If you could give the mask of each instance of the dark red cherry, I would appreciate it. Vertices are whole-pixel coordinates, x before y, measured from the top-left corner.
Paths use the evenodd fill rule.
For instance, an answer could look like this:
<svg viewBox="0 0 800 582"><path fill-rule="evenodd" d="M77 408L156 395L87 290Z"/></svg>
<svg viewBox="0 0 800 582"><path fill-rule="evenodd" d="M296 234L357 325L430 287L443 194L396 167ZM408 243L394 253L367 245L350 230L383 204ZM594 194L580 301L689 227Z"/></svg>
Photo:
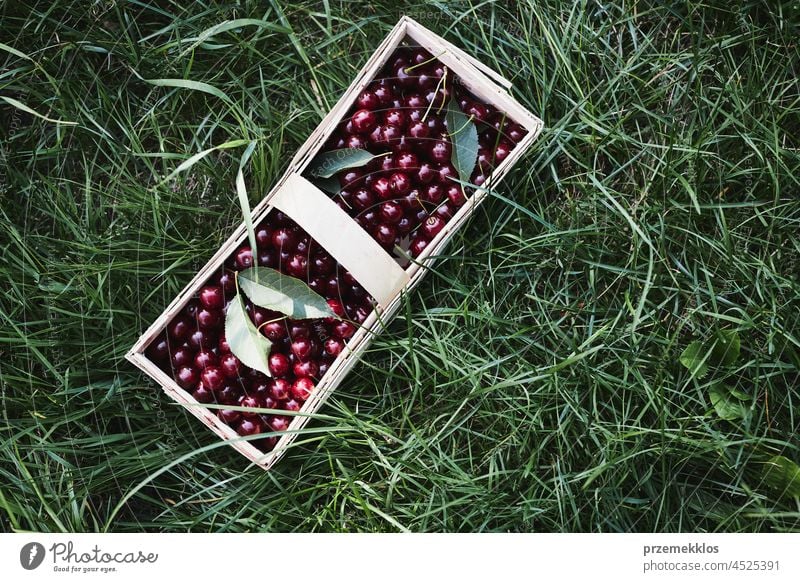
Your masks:
<svg viewBox="0 0 800 582"><path fill-rule="evenodd" d="M462 206L466 202L466 198L462 187L458 184L454 184L447 188L447 196L450 204L457 208Z"/></svg>
<svg viewBox="0 0 800 582"><path fill-rule="evenodd" d="M401 170L408 171L416 169L420 166L418 157L414 153L408 152L402 152L397 155L396 162L396 167Z"/></svg>
<svg viewBox="0 0 800 582"><path fill-rule="evenodd" d="M229 425L234 425L241 420L241 414L238 410L228 409L220 409L218 412L218 417L225 423Z"/></svg>
<svg viewBox="0 0 800 582"><path fill-rule="evenodd" d="M186 306L183 311L191 319L195 319L196 315L200 308L200 301L192 299Z"/></svg>
<svg viewBox="0 0 800 582"><path fill-rule="evenodd" d="M337 299L328 299L327 302L330 308L337 316L341 317L345 317L345 313L344 308L341 302ZM334 321L336 321L331 318L328 318Z"/></svg>
<svg viewBox="0 0 800 582"><path fill-rule="evenodd" d="M385 114L384 119L386 124L402 129L406 126L407 118L405 114L402 110L398 109L389 109Z"/></svg>
<svg viewBox="0 0 800 582"><path fill-rule="evenodd" d="M473 116L476 122L484 122L488 120L488 111L486 107L480 103L472 101L467 103L467 107L463 111L469 116Z"/></svg>
<svg viewBox="0 0 800 582"><path fill-rule="evenodd" d="M413 65L422 65L430 62L434 58L426 49L419 47L414 49L413 50L409 58L410 63Z"/></svg>
<svg viewBox="0 0 800 582"><path fill-rule="evenodd" d="M265 324L260 328L262 333L271 341L275 342L286 336L286 327L284 321L272 321Z"/></svg>
<svg viewBox="0 0 800 582"><path fill-rule="evenodd" d="M261 226L255 231L257 245L260 249L265 248L271 247L272 243L272 237L274 229L268 226Z"/></svg>
<svg viewBox="0 0 800 582"><path fill-rule="evenodd" d="M478 153L477 164L480 169L482 173L490 173L494 165L492 153L488 149L484 148L479 148Z"/></svg>
<svg viewBox="0 0 800 582"><path fill-rule="evenodd" d="M367 142L364 136L358 135L352 135L347 138L346 143L346 148L357 149L367 149Z"/></svg>
<svg viewBox="0 0 800 582"><path fill-rule="evenodd" d="M397 232L395 227L389 224L379 224L376 228L374 234L376 240L382 245L386 247L394 244Z"/></svg>
<svg viewBox="0 0 800 582"><path fill-rule="evenodd" d="M371 110L365 109L360 109L354 113L351 119L355 131L359 133L368 133L375 127L377 122L375 115Z"/></svg>
<svg viewBox="0 0 800 582"><path fill-rule="evenodd" d="M288 357L281 353L275 353L269 356L268 365L269 363L269 369L272 375L278 377L286 376L290 370L290 363Z"/></svg>
<svg viewBox="0 0 800 582"><path fill-rule="evenodd" d="M356 330L355 326L351 323L347 321L339 321L334 324L332 331L335 337L342 339L348 339L353 336Z"/></svg>
<svg viewBox="0 0 800 582"><path fill-rule="evenodd" d="M218 287L214 285L212 286L203 287L200 291L200 304L207 309L222 309L225 305L225 297L222 292L222 287Z"/></svg>
<svg viewBox="0 0 800 582"><path fill-rule="evenodd" d="M414 257L417 257L422 254L422 253L428 245L428 241L423 238L415 238L411 243L409 250L410 250L410 254Z"/></svg>
<svg viewBox="0 0 800 582"><path fill-rule="evenodd" d="M373 110L377 109L380 105L380 101L373 91L366 89L358 96L357 101L358 107L362 109Z"/></svg>
<svg viewBox="0 0 800 582"><path fill-rule="evenodd" d="M409 209L422 208L422 196L418 189L413 189L404 196L400 198L399 202L403 208L407 210Z"/></svg>
<svg viewBox="0 0 800 582"><path fill-rule="evenodd" d="M440 217L433 215L428 217L426 221L421 225L421 233L429 239L433 239L444 227L445 223Z"/></svg>
<svg viewBox="0 0 800 582"><path fill-rule="evenodd" d="M213 348L213 347L217 342L217 337L214 331L206 329L206 330L197 329L192 332L188 339L188 343L190 347L196 350Z"/></svg>
<svg viewBox="0 0 800 582"><path fill-rule="evenodd" d="M345 343L342 339L336 338L328 338L324 344L324 350L326 354L333 357L337 357L341 354L345 347Z"/></svg>
<svg viewBox="0 0 800 582"><path fill-rule="evenodd" d="M298 361L293 366L293 370L295 377L299 378L302 377L317 377L319 372L318 364L313 360L307 360L305 361Z"/></svg>
<svg viewBox="0 0 800 582"><path fill-rule="evenodd" d="M401 172L395 172L390 176L389 181L391 193L398 197L410 192L412 184L408 174Z"/></svg>
<svg viewBox="0 0 800 582"><path fill-rule="evenodd" d="M311 265L311 272L316 275L326 275L332 272L336 263L331 256L326 254L318 254L313 257Z"/></svg>
<svg viewBox="0 0 800 582"><path fill-rule="evenodd" d="M313 347L311 340L303 337L300 337L292 342L291 347L292 352L300 361L307 360L311 355Z"/></svg>
<svg viewBox="0 0 800 582"><path fill-rule="evenodd" d="M372 91L379 101L381 106L385 107L389 105L394 98L394 94L389 83L384 81L380 81L372 87Z"/></svg>
<svg viewBox="0 0 800 582"><path fill-rule="evenodd" d="M230 297L235 293L236 289L235 278L233 273L229 271L225 270L220 276L218 281L219 285L223 290L226 296Z"/></svg>
<svg viewBox="0 0 800 582"><path fill-rule="evenodd" d="M494 153L495 164L499 164L505 160L508 156L513 148L513 145L505 141L501 141L497 146Z"/></svg>
<svg viewBox="0 0 800 582"><path fill-rule="evenodd" d="M215 391L221 389L225 382L225 377L222 371L219 367L212 366L204 369L201 373L200 378L204 386Z"/></svg>
<svg viewBox="0 0 800 582"><path fill-rule="evenodd" d="M210 366L216 366L218 362L218 358L212 351L202 350L197 353L194 358L194 366L201 370Z"/></svg>
<svg viewBox="0 0 800 582"><path fill-rule="evenodd" d="M291 386L291 382L283 378L279 378L271 381L269 393L272 398L277 401L284 401L288 399L290 395Z"/></svg>
<svg viewBox="0 0 800 582"><path fill-rule="evenodd" d="M438 173L430 163L425 162L420 165L417 171L416 176L418 181L423 184L428 184L433 181L435 177L437 177Z"/></svg>
<svg viewBox="0 0 800 582"><path fill-rule="evenodd" d="M477 186L481 186L485 183L486 179L486 176L479 174L472 179L472 182Z"/></svg>
<svg viewBox="0 0 800 582"><path fill-rule="evenodd" d="M452 180L458 178L457 172L453 165L448 163L443 165L439 167L438 171L439 175L439 179L442 183L449 184Z"/></svg>
<svg viewBox="0 0 800 582"><path fill-rule="evenodd" d="M259 266L273 268L277 267L279 254L277 253L275 249L268 248L268 249L259 250L257 258L257 262Z"/></svg>
<svg viewBox="0 0 800 582"><path fill-rule="evenodd" d="M237 251L235 255L234 261L235 265L238 270L243 270L253 266L253 256L251 248L248 246L241 246Z"/></svg>
<svg viewBox="0 0 800 582"><path fill-rule="evenodd" d="M174 318L168 326L168 334L174 339L180 341L187 339L191 332L195 327L191 321L185 316Z"/></svg>
<svg viewBox="0 0 800 582"><path fill-rule="evenodd" d="M199 380L199 375L196 369L188 366L185 366L178 369L175 375L175 379L179 386L185 389L196 387Z"/></svg>
<svg viewBox="0 0 800 582"><path fill-rule="evenodd" d="M411 93L404 98L404 103L407 108L416 109L427 109L428 103L425 98L421 94L417 93Z"/></svg>
<svg viewBox="0 0 800 582"><path fill-rule="evenodd" d="M241 371L241 361L233 353L229 353L222 356L219 361L219 366L223 373L228 378L235 378L239 376Z"/></svg>
<svg viewBox="0 0 800 582"><path fill-rule="evenodd" d="M306 401L313 391L315 385L311 378L303 377L297 379L292 385L291 394L294 399L302 402Z"/></svg>
<svg viewBox="0 0 800 582"><path fill-rule="evenodd" d="M391 201L386 201L380 205L380 216L383 221L390 224L397 224L403 216L403 211L401 207L397 202Z"/></svg>
<svg viewBox="0 0 800 582"><path fill-rule="evenodd" d="M294 399L290 399L283 403L282 408L287 411L292 412L299 412L301 409L301 403Z"/></svg>
<svg viewBox="0 0 800 582"><path fill-rule="evenodd" d="M194 361L194 351L188 348L181 347L173 351L171 357L171 362L174 369L178 369L183 367L192 366Z"/></svg>
<svg viewBox="0 0 800 582"><path fill-rule="evenodd" d="M257 419L246 418L241 421L236 430L238 435L245 437L260 434L262 429L262 423Z"/></svg>
<svg viewBox="0 0 800 582"><path fill-rule="evenodd" d="M200 403L210 403L214 401L214 396L213 392L205 387L200 383L194 391L193 390L192 396Z"/></svg>
<svg viewBox="0 0 800 582"><path fill-rule="evenodd" d="M428 127L425 122L419 121L411 124L407 131L409 136L415 140L421 143L430 135L430 131Z"/></svg>
<svg viewBox="0 0 800 582"><path fill-rule="evenodd" d="M289 417L281 415L281 416L276 415L269 418L268 424L272 431L277 432L282 432L287 430L290 424L291 420Z"/></svg>
<svg viewBox="0 0 800 582"><path fill-rule="evenodd" d="M221 325L223 321L223 313L219 310L203 309L199 310L196 316L197 325L202 329L210 329L215 328Z"/></svg>
<svg viewBox="0 0 800 582"><path fill-rule="evenodd" d="M261 408L263 404L258 397L250 395L244 395L240 400L238 404L240 407L247 408ZM242 416L245 418L257 418L258 413L253 411L241 411Z"/></svg>
<svg viewBox="0 0 800 582"><path fill-rule="evenodd" d="M407 216L403 216L397 224L396 227L398 234L403 235L408 234L412 229L414 225L411 220Z"/></svg>
<svg viewBox="0 0 800 582"><path fill-rule="evenodd" d="M292 255L290 259L284 267L287 273L292 276L298 278L303 278L307 276L308 270L308 260L306 255L297 253L297 254Z"/></svg>
<svg viewBox="0 0 800 582"><path fill-rule="evenodd" d="M453 216L454 212L453 208L447 203L446 203L439 206L435 209L434 214L446 222Z"/></svg>
<svg viewBox="0 0 800 582"><path fill-rule="evenodd" d="M372 185L372 190L380 199L385 200L390 198L392 194L392 184L388 178L381 177L376 179ZM391 176L394 177L395 173Z"/></svg>
<svg viewBox="0 0 800 582"><path fill-rule="evenodd" d="M429 203L433 204L437 204L442 201L445 193L442 185L437 183L428 185L428 186L424 191L424 200Z"/></svg>
<svg viewBox="0 0 800 582"><path fill-rule="evenodd" d="M368 190L363 188L354 192L352 201L355 208L362 210L366 209L372 206L375 202L373 194ZM372 189L375 190L375 183L373 183ZM386 188L388 191L388 181L386 184ZM386 180L384 177L379 180Z"/></svg>
<svg viewBox="0 0 800 582"><path fill-rule="evenodd" d="M452 151L451 145L448 141L442 140L437 140L429 147L428 156L433 161L440 164L445 164L450 162Z"/></svg>
<svg viewBox="0 0 800 582"><path fill-rule="evenodd" d="M334 275L329 278L327 282L325 295L329 297L338 297L340 293L339 282L338 277Z"/></svg>
<svg viewBox="0 0 800 582"><path fill-rule="evenodd" d="M339 181L340 185L344 188L353 188L360 182L364 175L364 173L357 169L350 169L340 174Z"/></svg>
<svg viewBox="0 0 800 582"><path fill-rule="evenodd" d="M216 400L221 404L236 405L242 394L242 391L240 386L236 384L227 384L220 391L216 393Z"/></svg>
<svg viewBox="0 0 800 582"><path fill-rule="evenodd" d="M509 127L507 132L505 136L514 144L519 143L523 139L527 132L523 127L516 123L512 123Z"/></svg>
<svg viewBox="0 0 800 582"><path fill-rule="evenodd" d="M170 348L168 340L164 336L160 336L149 345L146 351L146 355L150 360L158 363L166 361L170 356Z"/></svg>

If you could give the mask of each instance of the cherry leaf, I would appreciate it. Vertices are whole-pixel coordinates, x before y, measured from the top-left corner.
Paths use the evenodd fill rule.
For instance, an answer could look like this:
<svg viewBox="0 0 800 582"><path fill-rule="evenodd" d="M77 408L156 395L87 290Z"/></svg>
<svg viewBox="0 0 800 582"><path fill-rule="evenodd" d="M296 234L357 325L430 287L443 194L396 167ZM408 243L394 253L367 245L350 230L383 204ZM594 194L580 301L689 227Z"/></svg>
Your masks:
<svg viewBox="0 0 800 582"><path fill-rule="evenodd" d="M364 166L372 160L380 155L375 155L365 150L354 148L345 148L320 153L311 161L307 169L307 175L313 178L329 178L342 170Z"/></svg>
<svg viewBox="0 0 800 582"><path fill-rule="evenodd" d="M328 304L325 298L315 292L303 282L296 278L288 276L276 270L264 267L252 267L239 273L238 280L241 289L254 304L264 308L280 312L294 319L306 319L330 317L339 319Z"/></svg>
<svg viewBox="0 0 800 582"><path fill-rule="evenodd" d="M457 102L451 97L447 107L446 116L446 121L452 144L451 162L457 171L459 179L465 182L469 181L477 162L479 144L477 128L470 118L462 112Z"/></svg>
<svg viewBox="0 0 800 582"><path fill-rule="evenodd" d="M268 364L268 355L272 346L271 342L260 333L247 314L243 297L240 292L230 304L226 313L225 326L225 338L233 354L246 365L271 377Z"/></svg>

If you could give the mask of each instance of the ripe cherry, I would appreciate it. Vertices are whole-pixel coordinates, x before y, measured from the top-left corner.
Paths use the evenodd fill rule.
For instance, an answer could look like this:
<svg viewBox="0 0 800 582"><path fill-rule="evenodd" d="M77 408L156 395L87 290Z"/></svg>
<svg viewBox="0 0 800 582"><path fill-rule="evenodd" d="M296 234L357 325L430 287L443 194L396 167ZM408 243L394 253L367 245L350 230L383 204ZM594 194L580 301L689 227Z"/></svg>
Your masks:
<svg viewBox="0 0 800 582"><path fill-rule="evenodd" d="M223 308L225 302L222 288L218 286L206 286L201 289L199 295L200 304L207 309L212 310L218 310Z"/></svg>
<svg viewBox="0 0 800 582"><path fill-rule="evenodd" d="M273 233L272 242L274 247L280 251L285 248L288 250L292 250L296 247L297 237L295 231L289 228L279 228Z"/></svg>
<svg viewBox="0 0 800 582"><path fill-rule="evenodd" d="M218 359L216 355L211 351L202 350L197 353L194 358L194 366L199 369L203 369L208 367L217 365Z"/></svg>
<svg viewBox="0 0 800 582"><path fill-rule="evenodd" d="M148 346L146 353L148 358L153 361L158 363L166 361L170 355L170 349L168 340L164 336L160 336Z"/></svg>
<svg viewBox="0 0 800 582"><path fill-rule="evenodd" d="M253 255L252 251L250 247L245 245L239 248L236 253L234 257L234 264L238 270L243 270L253 266Z"/></svg>
<svg viewBox="0 0 800 582"><path fill-rule="evenodd" d="M452 184L447 190L447 194L448 200L450 204L457 208L462 206L466 202L466 198L462 187L458 184Z"/></svg>
<svg viewBox="0 0 800 582"><path fill-rule="evenodd" d="M311 356L313 348L311 340L301 337L292 342L291 347L292 353L301 361L307 360Z"/></svg>
<svg viewBox="0 0 800 582"><path fill-rule="evenodd" d="M197 370L192 367L185 366L180 368L179 368L175 375L175 379L179 386L185 389L196 386L199 380L199 376Z"/></svg>
<svg viewBox="0 0 800 582"><path fill-rule="evenodd" d="M304 361L294 362L293 371L296 378L307 377L317 377L319 373L319 368L317 363L313 360L308 360Z"/></svg>
<svg viewBox="0 0 800 582"><path fill-rule="evenodd" d="M285 323L282 321L271 321L271 322L264 324L260 329L263 335L273 342L280 340L287 335Z"/></svg>
<svg viewBox="0 0 800 582"><path fill-rule="evenodd" d="M240 423L236 430L239 435L244 437L259 434L261 433L261 423L256 419L244 418Z"/></svg>
<svg viewBox="0 0 800 582"><path fill-rule="evenodd" d="M183 341L188 337L194 327L187 317L177 317L168 326L168 332L170 336L176 340Z"/></svg>
<svg viewBox="0 0 800 582"><path fill-rule="evenodd" d="M270 354L268 362L270 371L273 376L278 377L286 376L290 370L290 363L288 358L285 354L279 353L275 353L271 355Z"/></svg>
<svg viewBox="0 0 800 582"><path fill-rule="evenodd" d="M403 211L401 207L397 202L391 201L386 201L380 205L380 216L383 221L390 224L397 224L403 216Z"/></svg>
<svg viewBox="0 0 800 582"><path fill-rule="evenodd" d="M220 276L218 282L219 286L222 288L224 293L228 296L232 296L236 291L236 287L234 274L230 271L224 270Z"/></svg>
<svg viewBox="0 0 800 582"><path fill-rule="evenodd" d="M276 416L269 417L268 423L269 427L275 432L282 432L287 430L290 424L291 420L288 416Z"/></svg>
<svg viewBox="0 0 800 582"><path fill-rule="evenodd" d="M282 378L276 378L270 384L269 394L275 401L284 401L289 398L291 387L291 382Z"/></svg>
<svg viewBox="0 0 800 582"><path fill-rule="evenodd" d="M411 181L407 174L403 172L395 172L389 178L391 193L399 197L409 192L412 186ZM381 198L386 199L386 196Z"/></svg>
<svg viewBox="0 0 800 582"><path fill-rule="evenodd" d="M422 254L422 253L428 245L428 241L423 238L415 238L411 243L409 250L413 257L417 257Z"/></svg>
<svg viewBox="0 0 800 582"><path fill-rule="evenodd" d="M182 347L177 349L172 352L171 361L173 368L177 369L188 366L192 366L194 358L194 353L191 349Z"/></svg>
<svg viewBox="0 0 800 582"><path fill-rule="evenodd" d="M225 423L229 425L234 425L241 420L241 414L238 410L228 409L220 409L218 413L218 417Z"/></svg>
<svg viewBox="0 0 800 582"><path fill-rule="evenodd" d="M213 392L208 389L201 384L199 384L196 389L192 392L192 396L200 403L210 403L214 401L214 396Z"/></svg>
<svg viewBox="0 0 800 582"><path fill-rule="evenodd" d="M299 412L301 408L301 404L296 400L294 399L290 399L283 403L282 408L287 411L292 412Z"/></svg>
<svg viewBox="0 0 800 582"><path fill-rule="evenodd" d="M333 329L333 335L340 339L348 339L354 335L356 329L354 325L347 321L339 321L334 324Z"/></svg>
<svg viewBox="0 0 800 582"><path fill-rule="evenodd" d="M387 247L393 245L397 234L396 229L393 225L382 223L377 226L374 233L375 239L382 245Z"/></svg>
<svg viewBox="0 0 800 582"><path fill-rule="evenodd" d="M219 367L212 366L204 369L201 374L200 378L204 386L214 391L219 390L224 386L225 381L225 377L222 371Z"/></svg>
<svg viewBox="0 0 800 582"><path fill-rule="evenodd" d="M217 328L222 323L223 319L222 312L219 310L212 310L203 308L199 310L196 316L197 325L202 329L208 329Z"/></svg>
<svg viewBox="0 0 800 582"><path fill-rule="evenodd" d="M196 350L212 348L217 342L217 337L214 331L206 329L206 330L197 329L192 332L187 341L190 347Z"/></svg>
<svg viewBox="0 0 800 582"><path fill-rule="evenodd" d="M392 185L389 179L383 177L379 177L373 182L372 186L372 190L380 199L385 200L390 198L392 194ZM360 208L367 208L364 206ZM392 177L395 175L393 173Z"/></svg>
<svg viewBox="0 0 800 582"><path fill-rule="evenodd" d="M404 128L407 122L407 118L405 114L402 110L398 109L391 109L386 112L384 119L386 124L402 129Z"/></svg>
<svg viewBox="0 0 800 582"><path fill-rule="evenodd" d="M429 203L433 204L437 204L442 201L444 195L444 191L442 185L435 183L429 185L424 191L424 200Z"/></svg>
<svg viewBox="0 0 800 582"><path fill-rule="evenodd" d="M353 114L352 121L353 126L356 132L361 133L368 133L375 127L377 122L374 114L371 110L365 109L360 109Z"/></svg>
<svg viewBox="0 0 800 582"><path fill-rule="evenodd" d="M324 344L324 349L325 353L333 357L336 357L340 355L344 349L345 345L344 340L337 338L328 338Z"/></svg>
<svg viewBox="0 0 800 582"><path fill-rule="evenodd" d="M371 191L363 188L354 192L352 200L354 207L361 210L371 207L374 203L374 197ZM386 188L388 191L388 181L386 184ZM375 184L373 184L372 189L375 190ZM385 177L380 179L385 181Z"/></svg>
<svg viewBox="0 0 800 582"><path fill-rule="evenodd" d="M366 89L358 96L357 101L358 106L362 109L373 110L377 109L380 105L380 101L373 91Z"/></svg>
<svg viewBox="0 0 800 582"><path fill-rule="evenodd" d="M445 223L441 218L435 215L430 215L421 227L421 233L429 239L433 239L444 227Z"/></svg>
<svg viewBox="0 0 800 582"><path fill-rule="evenodd" d="M311 394L315 386L314 382L309 378L303 377L298 379L292 384L291 393L292 397L297 400L302 402L306 401Z"/></svg>
<svg viewBox="0 0 800 582"><path fill-rule="evenodd" d="M429 147L428 156L431 161L441 164L445 164L450 161L452 153L452 146L448 141L442 140L437 140Z"/></svg>
<svg viewBox="0 0 800 582"><path fill-rule="evenodd" d="M241 362L238 357L231 353L227 353L220 358L219 362L219 366L223 373L228 378L234 378L239 377L241 370Z"/></svg>

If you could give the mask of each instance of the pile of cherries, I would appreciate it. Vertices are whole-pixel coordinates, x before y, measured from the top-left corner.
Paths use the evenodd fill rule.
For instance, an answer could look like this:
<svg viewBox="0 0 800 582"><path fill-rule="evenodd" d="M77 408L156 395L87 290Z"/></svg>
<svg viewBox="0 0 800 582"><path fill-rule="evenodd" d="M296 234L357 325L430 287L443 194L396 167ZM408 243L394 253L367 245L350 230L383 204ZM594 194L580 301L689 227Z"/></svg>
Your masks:
<svg viewBox="0 0 800 582"><path fill-rule="evenodd" d="M355 103L324 147L325 151L346 148L356 148L382 155L363 167L344 170L337 174L341 190L335 197L338 205L347 212L387 250L392 251L405 237L409 237L409 252L414 257L419 256L455 213L466 201L469 194L454 178L480 186L495 166L507 158L510 152L527 133L525 129L469 92L456 76L425 49L403 46L394 52L377 78L358 95ZM476 168L471 176L461 178L451 163L452 145L448 131L457 131L461 128L448 128L445 112L452 95L465 115L471 117L480 137Z"/></svg>
<svg viewBox="0 0 800 582"><path fill-rule="evenodd" d="M198 293L147 348L146 355L199 402L258 409L262 408L297 412L355 332L374 309L374 301L357 281L288 216L273 209L256 228L256 253L246 243L229 256L222 270L208 279ZM494 167L505 159L527 131L467 91L457 78L423 48L400 47L390 58L380 77L366 88L327 144L327 149L357 148L381 155L363 168L344 170L337 175L342 189L334 199L384 248L392 250L409 236L411 256L419 256L470 194L451 178L460 178L451 162L452 146L445 117L446 106L453 94L462 111L475 122L479 137L478 162L468 182L480 187ZM235 273L255 265L269 267L304 281L325 299L340 318L295 321L247 302L249 318L273 344L268 360L272 378L243 364L231 351L224 333L225 311L236 295ZM217 416L243 436L286 431L292 417L284 414L265 414L221 408ZM264 450L273 448L278 439L272 433L252 442Z"/></svg>
<svg viewBox="0 0 800 582"><path fill-rule="evenodd" d="M272 378L243 364L231 351L226 341L224 329L225 312L236 291L234 272L253 266L253 252L249 245L242 245L229 257L220 273L209 278L199 292L167 326L166 332L152 342L146 352L148 358L169 374L200 403L212 403L248 408L264 408L297 412L312 393L318 381L344 349L347 342L374 309L374 300L336 260L310 238L308 234L285 214L273 209L255 229L257 246L256 265L279 269L284 274L301 279L327 300L330 307L342 319L291 320L278 313L245 302L251 320L273 344L268 360ZM217 411L219 418L243 436L285 431L292 419L290 415L250 413L224 408ZM252 441L265 451L273 448L278 439L274 435Z"/></svg>

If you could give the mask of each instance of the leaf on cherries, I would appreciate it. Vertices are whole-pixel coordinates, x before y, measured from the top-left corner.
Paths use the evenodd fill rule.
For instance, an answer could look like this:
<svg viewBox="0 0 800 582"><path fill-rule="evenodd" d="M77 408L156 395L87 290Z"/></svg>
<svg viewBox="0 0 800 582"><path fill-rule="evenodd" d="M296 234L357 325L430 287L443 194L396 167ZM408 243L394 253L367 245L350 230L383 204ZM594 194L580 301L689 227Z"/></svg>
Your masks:
<svg viewBox="0 0 800 582"><path fill-rule="evenodd" d="M365 150L354 148L343 148L320 153L311 161L307 169L307 175L313 178L323 179L330 178L342 170L361 167L383 154L375 155Z"/></svg>
<svg viewBox="0 0 800 582"><path fill-rule="evenodd" d="M238 282L243 292L254 304L266 309L280 312L293 319L339 318L328 304L326 299L314 291L299 279L285 275L279 271L265 267L252 267L238 273Z"/></svg>
<svg viewBox="0 0 800 582"><path fill-rule="evenodd" d="M240 292L230 304L226 313L225 326L225 338L233 354L246 365L271 377L268 362L268 355L273 344L258 331L247 313L243 296Z"/></svg>
<svg viewBox="0 0 800 582"><path fill-rule="evenodd" d="M338 179L334 177L329 177L327 178L314 178L313 183L322 190L329 193L334 195L338 195L341 191L341 187Z"/></svg>
<svg viewBox="0 0 800 582"><path fill-rule="evenodd" d="M457 171L459 179L464 182L469 181L477 163L479 144L477 128L471 118L462 111L452 96L447 107L445 117L452 144L451 162Z"/></svg>

